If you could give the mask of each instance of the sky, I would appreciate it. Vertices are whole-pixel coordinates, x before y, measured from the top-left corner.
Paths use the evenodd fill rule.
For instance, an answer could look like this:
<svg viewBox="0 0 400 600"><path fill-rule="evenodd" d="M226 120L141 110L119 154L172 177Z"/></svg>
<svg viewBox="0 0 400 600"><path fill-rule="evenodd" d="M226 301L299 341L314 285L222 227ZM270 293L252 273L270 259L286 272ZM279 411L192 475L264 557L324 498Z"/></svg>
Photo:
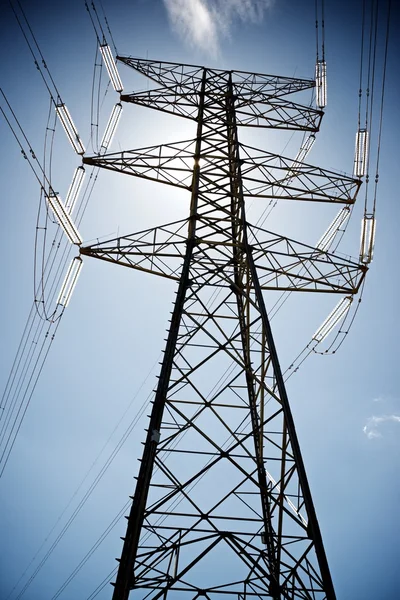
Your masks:
<svg viewBox="0 0 400 600"><path fill-rule="evenodd" d="M147 420L147 403L154 385L175 288L171 282L87 258L69 306L65 310L0 483L0 598L41 600L54 597L89 550L122 509L132 493ZM397 151L399 126L398 101L399 12L396 6L392 13L377 202L377 227L375 251L357 317L341 348L332 356L311 355L286 384L338 600L398 598L400 535L397 515L400 503L400 397L398 361L398 224L399 220ZM289 76L313 77L315 61L315 2L287 0L137 0L129 2L102 0L107 19L119 54ZM0 122L1 244L3 291L0 298L2 340L0 382L4 389L33 300L35 237L41 188L3 118ZM91 124L97 120L97 108L91 109L96 37L83 1L22 3L60 95L68 107L90 156L96 153L96 135L91 137ZM325 1L326 56L328 75L328 106L308 161L321 167L352 173L358 108L361 13L362 1ZM114 237L186 217L188 207L186 193L113 173L101 172L79 228L85 243ZM2 3L0 37L3 59L0 65L0 84L38 157L43 160L46 126L50 140L53 116L48 120L50 98L7 1ZM307 343L338 299L294 293L272 323L282 367L286 369ZM126 104L112 147L114 151L191 138L190 123ZM332 206L287 202L275 208L265 227L314 245L336 214ZM114 567L125 526L123 517L58 597L87 599ZM51 164L47 145L46 161L54 188L64 199L75 167L81 164L59 126L55 133ZM263 130L242 137L274 152L295 156L302 137ZM341 248L344 253L357 257L364 196L362 188ZM106 85L105 75L100 84L99 132L103 130L118 94ZM126 441L58 543L54 544L126 432ZM121 65L119 69L126 91L147 89L147 81ZM259 218L268 203L249 205L249 220ZM35 271L40 273L43 234L39 229ZM96 597L109 599L112 588L107 585ZM49 222L50 241L57 228ZM370 155L376 157L376 138Z"/></svg>

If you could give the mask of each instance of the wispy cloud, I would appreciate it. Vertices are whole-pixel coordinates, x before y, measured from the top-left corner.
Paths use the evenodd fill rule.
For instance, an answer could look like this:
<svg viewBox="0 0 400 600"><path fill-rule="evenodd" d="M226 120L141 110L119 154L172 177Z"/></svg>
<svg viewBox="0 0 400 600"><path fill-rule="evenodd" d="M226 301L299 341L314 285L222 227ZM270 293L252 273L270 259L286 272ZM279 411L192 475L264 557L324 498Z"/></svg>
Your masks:
<svg viewBox="0 0 400 600"><path fill-rule="evenodd" d="M400 416L393 414L389 415L373 416L368 418L367 422L363 429L364 434L370 439L381 438L382 434L380 430L382 424L387 422L391 422L400 423Z"/></svg>
<svg viewBox="0 0 400 600"><path fill-rule="evenodd" d="M172 28L183 40L187 44L193 47L197 47L207 52L216 57L219 53L221 39L230 36L232 28L236 22L249 22L258 23L263 20L265 12L274 4L275 0L163 0L165 5Z"/></svg>

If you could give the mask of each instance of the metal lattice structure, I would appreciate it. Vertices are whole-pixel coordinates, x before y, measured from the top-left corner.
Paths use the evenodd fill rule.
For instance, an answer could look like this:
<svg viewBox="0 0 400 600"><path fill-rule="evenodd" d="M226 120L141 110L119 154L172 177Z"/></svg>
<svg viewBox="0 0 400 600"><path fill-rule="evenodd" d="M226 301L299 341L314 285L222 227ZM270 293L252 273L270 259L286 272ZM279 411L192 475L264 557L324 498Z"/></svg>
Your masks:
<svg viewBox="0 0 400 600"><path fill-rule="evenodd" d="M197 136L191 140L83 159L86 163L183 188L191 194L190 213L187 219L80 249L81 253L178 281L176 297L135 490L114 591L114 600L126 600L133 589L133 598L236 599L335 599L335 595L262 291L278 290L356 294L367 268L252 225L246 219L245 197L274 198L352 204L361 181L240 144L238 127L260 127L317 132L323 112L292 101L290 95L314 87L314 81L130 58L118 59L157 83L159 88L121 96L123 100L190 119L197 123Z"/></svg>

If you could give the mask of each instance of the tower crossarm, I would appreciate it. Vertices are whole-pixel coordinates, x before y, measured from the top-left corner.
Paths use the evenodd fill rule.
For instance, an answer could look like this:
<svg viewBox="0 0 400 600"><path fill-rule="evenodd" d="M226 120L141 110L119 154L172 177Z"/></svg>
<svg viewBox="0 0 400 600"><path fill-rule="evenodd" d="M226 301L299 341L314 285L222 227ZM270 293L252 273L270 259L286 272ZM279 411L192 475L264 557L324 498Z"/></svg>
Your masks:
<svg viewBox="0 0 400 600"><path fill-rule="evenodd" d="M254 92L240 93L237 94L237 101L236 112L237 126L257 127L290 130L297 130L315 132L319 130L323 112L314 108L290 101L285 98L266 95L262 92Z"/></svg>
<svg viewBox="0 0 400 600"><path fill-rule="evenodd" d="M248 146L242 144L241 148L242 176L243 180L244 196L272 198L276 196L283 199L331 202L349 204L354 203L361 184L360 180L344 174L314 166L285 157Z"/></svg>
<svg viewBox="0 0 400 600"><path fill-rule="evenodd" d="M258 274L261 289L270 290L320 292L326 292L344 294L356 294L358 291L367 271L365 266L354 261L328 253L277 234L249 225L248 228L249 242L253 250L253 258Z"/></svg>
<svg viewBox="0 0 400 600"><path fill-rule="evenodd" d="M167 88L157 88L157 89L121 95L121 101L128 102L154 109L163 112L175 115L196 121L198 110L198 98L197 94L191 91L182 91L182 87L177 85Z"/></svg>
<svg viewBox="0 0 400 600"><path fill-rule="evenodd" d="M122 95L121 100L149 107L161 111L187 118L197 120L202 77L203 73L208 77L204 93L203 123L225 123L225 117L221 109L225 97L221 90L221 83L225 84L229 81L235 98L236 126L262 127L292 130L318 131L323 113L321 110L302 104L285 97L315 87L315 80L282 77L271 75L213 69L206 69L200 66L169 63L119 56L119 60L162 86L160 88Z"/></svg>
<svg viewBox="0 0 400 600"><path fill-rule="evenodd" d="M209 133L204 135L202 152L197 160L195 156L195 140L190 140L85 158L84 163L186 189L191 191L193 166L198 159L200 167L200 182L205 190L218 194L226 195L229 189L229 167L226 153L213 129ZM241 166L244 197L274 198L309 201L330 202L349 204L354 203L361 184L360 180L332 171L327 170L254 148L242 144Z"/></svg>
<svg viewBox="0 0 400 600"><path fill-rule="evenodd" d="M201 88L202 77L204 68L200 66L191 65L137 58L126 56L117 56L117 60L132 68L143 75L161 85L167 87L178 84L183 87L199 92Z"/></svg>
<svg viewBox="0 0 400 600"><path fill-rule="evenodd" d="M315 88L315 79L306 79L286 77L238 71L232 71L232 86L234 95L244 97L247 95L251 97L254 94L260 93L264 95L279 97L285 95L296 93L306 90Z"/></svg>
<svg viewBox="0 0 400 600"><path fill-rule="evenodd" d="M367 271L367 266L322 251L315 248L248 224L248 234L261 289L283 291L322 292L345 294L353 294L357 293ZM174 280L179 280L186 249L187 233L189 221L186 219L126 236L120 237L80 249L82 254ZM243 244L239 243L235 244L222 236L216 222L214 229L210 220L205 221L201 218L196 222L199 234L203 230L209 237L195 237L192 264L192 286L201 285L221 287L231 287L230 276L233 272L232 250L235 245L238 253L243 252Z"/></svg>
<svg viewBox="0 0 400 600"><path fill-rule="evenodd" d="M179 221L126 236L117 238L86 247L81 247L80 251L82 255L91 256L105 261L115 263L150 273L173 280L179 280L183 261L186 250L188 223L188 219Z"/></svg>
<svg viewBox="0 0 400 600"><path fill-rule="evenodd" d="M83 158L83 163L163 183L190 190L192 182L192 174L194 162L194 154L195 144L194 140L186 141L114 153L106 154L102 156L87 157Z"/></svg>
<svg viewBox="0 0 400 600"><path fill-rule="evenodd" d="M232 89L235 94L247 94L260 93L276 97L296 93L314 88L316 83L314 79L288 77L233 70L234 71L207 68L197 65L184 64L160 61L118 55L117 60L132 68L146 77L167 88L177 85L191 92L200 93L203 71L206 71L208 88L212 86L213 78L219 80L223 78L226 82L231 81Z"/></svg>
<svg viewBox="0 0 400 600"><path fill-rule="evenodd" d="M237 99L236 117L238 126L271 128L287 130L296 130L316 132L319 128L323 113L319 110L286 99L279 96L271 96L255 89L254 91L238 92ZM193 120L197 120L198 104L198 96L195 92L180 85L176 85L168 87L122 95L121 100ZM205 111L204 122L209 123L218 123L222 121L223 117L218 110L211 108ZM214 94L211 90L209 95L212 99Z"/></svg>

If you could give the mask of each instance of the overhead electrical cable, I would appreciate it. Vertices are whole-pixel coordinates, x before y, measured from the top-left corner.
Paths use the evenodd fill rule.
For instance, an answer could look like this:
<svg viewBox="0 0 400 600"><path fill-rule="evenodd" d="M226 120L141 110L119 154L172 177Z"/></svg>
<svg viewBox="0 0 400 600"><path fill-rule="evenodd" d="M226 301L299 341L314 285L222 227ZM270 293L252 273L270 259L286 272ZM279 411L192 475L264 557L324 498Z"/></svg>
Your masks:
<svg viewBox="0 0 400 600"><path fill-rule="evenodd" d="M22 597L34 580L72 524L86 503L129 437L149 405L152 394L150 393L143 402L126 428L97 474L59 533L35 570L19 593L18 598ZM9 595L15 590L19 583L25 576L31 566L43 548L70 507L97 464L101 456L109 444L113 436L124 420L133 403L153 372L160 358L159 356L154 364L132 398L95 459L66 505L55 523L45 538L43 542L14 586Z"/></svg>
<svg viewBox="0 0 400 600"><path fill-rule="evenodd" d="M72 572L59 588L56 592L51 598L51 600L55 600L61 595L76 576L81 570L94 553L106 539L111 532L115 527L129 507L131 503L129 499L122 508L113 519L82 559Z"/></svg>
<svg viewBox="0 0 400 600"><path fill-rule="evenodd" d="M89 596L88 596L86 600L92 600L109 584L116 574L117 572L118 567L115 567L102 581Z"/></svg>
<svg viewBox="0 0 400 600"><path fill-rule="evenodd" d="M90 140L93 152L98 154L99 146L99 131L100 95L101 75L103 67L102 61L96 62L99 55L99 45L96 43L96 48L93 73L91 95L91 135ZM95 95L95 90L97 91Z"/></svg>
<svg viewBox="0 0 400 600"><path fill-rule="evenodd" d="M34 370L29 377L29 369L37 369L41 374L48 353L41 354L42 362L35 361L46 321L39 319L38 324L35 317L35 302L34 302L23 333L2 398L1 406L3 410L0 415L0 424L3 419L0 435L0 448L7 436L7 427L17 433L22 423L17 427L15 420L26 415L26 410L22 410L22 405L24 401L30 400L39 379L34 377ZM50 303L55 300L70 253L70 247L67 241L60 235L57 243L53 243L51 247L53 252L48 258L48 262L52 258L51 262L46 263L42 276L47 275L45 286L50 285L48 297ZM97 179L97 172L88 182L87 190L89 190L87 196L83 195L81 203L82 208L78 223L82 218L85 210L93 191L94 185ZM54 335L57 330L59 321L64 311L62 308L57 318L50 322L46 338L54 328ZM61 259L57 262L57 256L64 243ZM29 393L27 386L33 382L33 387ZM1 468L0 474L3 474L6 463ZM4 458L8 461L9 454L4 454ZM18 409L18 402L22 403ZM45 269L48 263L49 269Z"/></svg>
<svg viewBox="0 0 400 600"><path fill-rule="evenodd" d="M38 371L32 373L29 379L28 386L33 382L31 391L29 392L27 387L22 400L25 401L25 407L21 402L16 418L10 431L2 453L0 457L0 465L2 461L3 463L0 469L0 477L1 477L7 464L11 452L13 448L24 418L32 397L35 388L42 371L56 332L59 324L58 321L54 332L51 336L46 348L46 339L42 343L39 354L35 363L35 369L38 365ZM43 353L43 357L40 363L39 362L42 356ZM48 330L46 337L49 333ZM19 417L19 422L17 421Z"/></svg>
<svg viewBox="0 0 400 600"><path fill-rule="evenodd" d="M27 27L39 54L43 67L47 72L54 89L57 95L57 98L61 98L60 94L55 83L53 78L42 53L36 38L23 9L19 0L16 1L22 14ZM18 22L20 22L17 17ZM15 15L15 10L14 13ZM20 26L22 29L21 25Z"/></svg>
<svg viewBox="0 0 400 600"><path fill-rule="evenodd" d="M376 170L373 203L373 211L375 214L377 197L377 190L379 179L379 168L381 149L382 133L384 110L385 89L387 68L388 50L389 46L390 28L391 6L392 2L389 0L388 5L386 25L385 46L383 64L383 71L381 91L379 114L379 123L377 145Z"/></svg>
<svg viewBox="0 0 400 600"><path fill-rule="evenodd" d="M2 404L3 412L1 416L3 421L0 436L0 448L6 436L7 428L10 424L13 413L16 420L22 409L18 409L18 398L22 402L28 392L29 383L32 379L32 376L29 379L29 369L33 363L33 375L35 368L39 368L38 363L35 363L35 357L40 346L40 340L46 321L40 319L36 322L34 309L35 307L35 301L29 315L5 389L3 393ZM69 244L65 245L61 260L58 264L55 261L57 253L60 248L60 240L56 245L57 235L53 242L52 248L56 248L55 253L49 255L43 271L47 276L43 286L46 287L49 282L49 276L53 273L53 277L50 281L50 290L49 288L50 301L54 300L56 292L61 280L63 263L65 264L67 260L67 254L69 250ZM63 311L56 318L49 321L49 328L45 337L49 337L51 329L55 327L55 323L60 319ZM28 387L24 387L27 377L28 379ZM9 399L11 398L11 404L7 407ZM15 423L10 427L15 428ZM56 268L55 274L53 266ZM38 294L39 288L36 289ZM34 380L36 385L37 380Z"/></svg>
<svg viewBox="0 0 400 600"><path fill-rule="evenodd" d="M380 157L384 111L384 103L390 30L391 0L388 0L386 11L386 19L383 48L382 73L379 106L375 106L374 99L376 84L378 53L380 33L378 8L383 8L375 0L371 0L369 25L367 25L365 17L366 9L366 1L363 5L360 62L359 98L358 119L358 130L356 138L356 164L359 138L362 111L365 103L365 130L368 134L367 145L364 149L365 157L365 179L364 216L362 222L360 257L361 262L368 264L372 261L375 232L375 218L379 177L379 161ZM326 355L335 354L342 345L352 326L359 310L365 288L365 280L364 280L353 312L346 312L330 345L323 351L318 351L318 342L313 340L302 350L286 371L293 369L292 374L297 371L300 366L311 353ZM376 170L375 174L372 207L368 195L368 188L370 181L370 164L373 153L372 142L374 138L374 116L378 112L378 119L376 149ZM368 58L367 78L365 101L362 103L363 91L365 43L366 37L369 41L366 51Z"/></svg>
<svg viewBox="0 0 400 600"><path fill-rule="evenodd" d="M89 17L91 21L94 32L95 33L98 44L100 45L102 41L101 38L101 34L100 37L97 29L91 12L87 1L85 0L84 1L85 7L89 15Z"/></svg>
<svg viewBox="0 0 400 600"><path fill-rule="evenodd" d="M366 0L363 0L362 14L361 33L361 44L360 53L359 86L359 91L358 114L358 129L362 128L361 127L361 113L363 85L363 73L364 51L365 22Z"/></svg>
<svg viewBox="0 0 400 600"><path fill-rule="evenodd" d="M42 370L43 366L36 360L37 354L34 349L40 348L40 336L44 328L36 325L34 315L31 310L3 394L0 418L3 422L3 441L8 440L8 444L14 445L14 441L7 437L7 431L18 432L22 421L17 425L16 419L24 416L26 412L22 407L24 400L31 397L28 388L24 388L26 381L33 382L35 388L37 381L33 375L34 370L29 377L29 368ZM66 266L70 252L69 248L62 239L57 240L57 233L51 246L49 255L45 264L45 243L42 249L42 276L38 287L34 281L35 295L33 309L42 308L44 317L50 323L50 328L61 316L65 307L56 315L59 305L49 313L45 296L45 274L47 283L54 290L49 305L55 298L54 284L59 284L62 277L62 271ZM16 1L23 18L20 18L11 2L11 7L31 53L48 91L51 101L55 105L57 110L64 107L54 80L48 68L35 36L26 15L18 1ZM52 191L51 176L52 150L50 150L50 177L46 173L46 164L41 167L23 129L3 91L1 90L9 111L22 135L21 139L18 135L16 129L12 124L4 109L0 108L20 148L23 155L28 161L41 187L40 205L45 195L49 203L49 192ZM80 203L79 216L80 221L88 203L98 175L98 169L94 168L83 196ZM64 250L61 260L57 266L56 257L58 252L63 245ZM29 335L33 332L34 336L29 349ZM5 406L11 397L12 400L5 413ZM5 452L2 456L7 462L9 454ZM46 204L46 224L48 216L48 208ZM47 238L47 224L43 229ZM22 139L27 143L26 151ZM54 259L49 263L51 253ZM5 463L0 471L4 472ZM18 368L22 370L18 376ZM28 34L33 41L29 41ZM44 360L48 355L44 353ZM12 389L15 382L17 386ZM50 263L50 269L46 268ZM38 53L37 57L34 47Z"/></svg>
<svg viewBox="0 0 400 600"><path fill-rule="evenodd" d="M45 133L43 156L43 170L46 175L47 159L47 144L49 131L51 131L51 135L49 157L49 171L48 176L43 178L43 184L41 189L36 223L36 228L34 246L34 273L33 282L35 307L39 317L49 321L54 317L55 309L50 317L46 310L44 276L44 270L46 251L47 227L47 222L49 214L48 207L45 205L45 221L42 225L40 219L42 207L45 203L43 189L45 189L46 179L51 180L52 159L56 126L56 119L54 114L54 124L52 128L49 127L52 114L52 102L50 102L49 110ZM40 269L41 275L39 283L37 279L37 275L39 244L39 231L43 231L42 249L41 256L41 265ZM38 295L38 289L40 289L40 295Z"/></svg>
<svg viewBox="0 0 400 600"><path fill-rule="evenodd" d="M2 88L0 88L0 92L4 99L15 124L12 124L10 117L2 106L0 104L0 110L12 133L19 147L24 158L26 159L40 186L42 189L42 178L45 178L47 184L50 186L50 182L47 179L43 168L40 164L34 151L24 131L11 106ZM16 126L20 131L24 140L25 140L27 147L25 148L22 140L16 130ZM28 158L30 154L31 158Z"/></svg>
<svg viewBox="0 0 400 600"><path fill-rule="evenodd" d="M111 41L115 52L116 56L118 56L118 51L112 34L107 18L102 1L103 0L99 0L99 2L103 15L104 20L106 24L107 30L110 36Z"/></svg>
<svg viewBox="0 0 400 600"><path fill-rule="evenodd" d="M97 21L98 26L101 33L101 37L104 43L105 39L106 41L106 36L98 14L97 11L94 1L92 0L91 3L92 10L95 16L95 20Z"/></svg>
<svg viewBox="0 0 400 600"><path fill-rule="evenodd" d="M315 0L315 21L316 41L316 59L317 63L319 59L319 29L318 12L318 8L319 0Z"/></svg>
<svg viewBox="0 0 400 600"><path fill-rule="evenodd" d="M322 35L321 34L322 39L321 43L322 47L322 60L325 61L325 27L324 0L321 0L321 9L322 21L321 25Z"/></svg>
<svg viewBox="0 0 400 600"><path fill-rule="evenodd" d="M40 66L40 61L38 61L32 46L30 42L20 19L14 7L13 1L9 0L10 6L19 26L25 40L32 56L34 61L35 66L39 72L49 93L55 104L54 94L54 90L52 91L48 81L47 81L42 69ZM47 64L46 69L47 71Z"/></svg>

